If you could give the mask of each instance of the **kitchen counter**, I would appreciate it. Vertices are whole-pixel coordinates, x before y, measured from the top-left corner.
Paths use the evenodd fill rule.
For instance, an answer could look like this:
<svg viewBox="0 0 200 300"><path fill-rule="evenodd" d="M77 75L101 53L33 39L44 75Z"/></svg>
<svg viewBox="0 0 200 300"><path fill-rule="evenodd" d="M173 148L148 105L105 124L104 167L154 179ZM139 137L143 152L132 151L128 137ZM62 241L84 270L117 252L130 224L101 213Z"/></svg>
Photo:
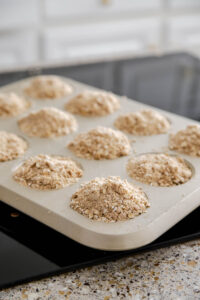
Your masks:
<svg viewBox="0 0 200 300"><path fill-rule="evenodd" d="M200 249L200 239L185 243L132 256L97 266L91 267L38 281L1 291L0 296L1 300L12 300L24 299L33 300L46 299L50 300L59 299L101 299L105 300L114 299L151 299L155 300L160 299L200 299L200 261L199 257Z"/></svg>

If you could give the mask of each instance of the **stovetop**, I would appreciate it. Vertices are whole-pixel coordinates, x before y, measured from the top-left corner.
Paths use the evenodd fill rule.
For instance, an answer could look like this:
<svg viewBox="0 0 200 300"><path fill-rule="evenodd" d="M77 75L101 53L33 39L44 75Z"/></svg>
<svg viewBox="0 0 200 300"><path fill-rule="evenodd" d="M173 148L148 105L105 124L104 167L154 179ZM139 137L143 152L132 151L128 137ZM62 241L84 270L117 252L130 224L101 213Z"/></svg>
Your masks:
<svg viewBox="0 0 200 300"><path fill-rule="evenodd" d="M181 221L158 239L149 245L138 249L126 251L113 252L96 250L79 244L39 222L7 205L0 201L0 288L3 288L43 277L113 260L129 255L140 252L150 250L193 239L200 237L200 208L197 209ZM67 76L104 89L110 90L119 94L125 94L140 101L184 115L188 117L199 118L200 106L198 99L200 92L198 81L200 80L199 63L198 59L186 54L177 54L157 58L151 57L149 58L107 62L70 67L49 68L42 70L30 70L0 74L0 86L37 73L52 74ZM159 82L155 81L159 77Z"/></svg>

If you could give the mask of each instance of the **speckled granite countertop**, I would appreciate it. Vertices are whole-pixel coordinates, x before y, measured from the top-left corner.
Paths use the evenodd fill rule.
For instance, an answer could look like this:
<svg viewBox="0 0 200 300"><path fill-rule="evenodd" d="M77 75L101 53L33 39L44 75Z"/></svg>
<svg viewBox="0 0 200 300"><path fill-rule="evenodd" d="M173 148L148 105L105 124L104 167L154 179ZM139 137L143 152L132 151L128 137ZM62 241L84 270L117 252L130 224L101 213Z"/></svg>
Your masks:
<svg viewBox="0 0 200 300"><path fill-rule="evenodd" d="M135 255L112 262L72 272L66 274L19 286L5 290L0 292L0 300L15 300L22 299L35 300L78 299L100 299L104 300L115 299L150 299L154 300L161 299L188 299L186 300L200 299L200 240L196 240L190 242L137 255Z"/></svg>

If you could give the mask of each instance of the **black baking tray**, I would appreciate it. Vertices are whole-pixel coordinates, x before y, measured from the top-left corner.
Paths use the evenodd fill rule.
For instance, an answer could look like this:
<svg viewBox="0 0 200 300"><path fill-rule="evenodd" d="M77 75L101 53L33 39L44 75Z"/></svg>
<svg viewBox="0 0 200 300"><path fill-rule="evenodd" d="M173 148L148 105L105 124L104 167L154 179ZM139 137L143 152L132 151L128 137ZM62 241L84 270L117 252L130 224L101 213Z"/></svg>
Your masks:
<svg viewBox="0 0 200 300"><path fill-rule="evenodd" d="M0 203L0 285L0 289L5 288L19 284L70 271L115 260L126 256L131 255L145 251L148 251L190 240L200 237L200 208L198 208L159 238L151 244L140 248L127 251L105 251L93 249L82 245L70 239L45 225L1 202Z"/></svg>
<svg viewBox="0 0 200 300"><path fill-rule="evenodd" d="M90 266L121 258L125 256L168 246L200 237L200 224L199 220L200 214L200 207L185 218L154 242L144 247L127 251L103 251L90 248L82 245L70 239L45 225L1 202L0 203L0 218L1 222L0 229L0 288L3 288L53 275L75 270L81 268Z"/></svg>
<svg viewBox="0 0 200 300"><path fill-rule="evenodd" d="M142 248L125 251L114 252L97 250L81 245L30 217L16 210L0 201L0 289L8 287L53 275L75 270L81 268L114 260L129 255L151 250L194 239L200 237L200 208L195 210L154 242ZM200 91L200 63L198 59L185 53L180 53L158 57L149 57L137 59L130 59L102 62L72 66L37 68L21 71L12 71L0 74L0 86L31 76L39 74L55 74L70 77L76 80L123 95L124 94L139 101L198 120L200 115L200 103L199 99Z"/></svg>

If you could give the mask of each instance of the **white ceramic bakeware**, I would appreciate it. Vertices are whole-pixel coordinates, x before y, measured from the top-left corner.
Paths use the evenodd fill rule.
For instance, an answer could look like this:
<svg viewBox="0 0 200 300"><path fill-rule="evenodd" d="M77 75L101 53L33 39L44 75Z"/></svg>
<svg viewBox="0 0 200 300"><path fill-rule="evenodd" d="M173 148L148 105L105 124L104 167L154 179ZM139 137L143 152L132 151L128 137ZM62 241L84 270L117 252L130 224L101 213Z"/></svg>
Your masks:
<svg viewBox="0 0 200 300"><path fill-rule="evenodd" d="M98 161L82 159L78 158L65 147L79 132L84 132L97 126L101 125L113 128L113 123L115 119L119 114L132 111L137 111L148 107L147 106L124 97L119 97L121 105L121 109L113 114L105 117L98 117L92 118L75 116L79 124L79 128L78 132L59 138L51 139L31 138L22 133L18 127L16 121L31 111L39 109L45 106L53 106L64 110L64 104L72 97L79 92L84 90L93 88L66 78L61 78L73 86L74 92L67 97L56 100L43 100L31 99L32 106L28 111L16 118L0 119L0 130L4 130L12 132L25 138L28 142L29 148L24 156L12 161L0 163L0 199L4 202L8 204L80 243L95 248L106 250L125 250L140 247L149 243L156 239L193 210L200 204L200 158L191 157L186 155L180 155L190 163L193 169L193 178L184 184L172 187L154 187L144 184L135 181L129 177L126 171L126 164L131 155L139 155L143 153L158 152L166 152L168 144L168 134L159 135L147 137L135 137L128 135L131 140L136 140L132 144L132 153L128 156L112 160L102 160ZM106 177L111 175L118 176L142 187L148 196L151 207L147 209L147 212L130 220L113 223L107 223L91 220L81 215L69 207L71 195L79 188L81 183L92 179L96 177ZM12 173L24 160L33 155L39 154L55 154L71 157L80 162L84 170L84 175L76 184L66 187L60 190L48 191L40 191L31 189L20 185L12 179ZM193 121L164 111L159 111L171 121L171 127L170 132L175 132L180 129L185 128L187 124L198 123ZM5 86L0 91L13 91L23 95L23 88L31 79L31 78ZM175 152L169 151L167 152L175 154Z"/></svg>

